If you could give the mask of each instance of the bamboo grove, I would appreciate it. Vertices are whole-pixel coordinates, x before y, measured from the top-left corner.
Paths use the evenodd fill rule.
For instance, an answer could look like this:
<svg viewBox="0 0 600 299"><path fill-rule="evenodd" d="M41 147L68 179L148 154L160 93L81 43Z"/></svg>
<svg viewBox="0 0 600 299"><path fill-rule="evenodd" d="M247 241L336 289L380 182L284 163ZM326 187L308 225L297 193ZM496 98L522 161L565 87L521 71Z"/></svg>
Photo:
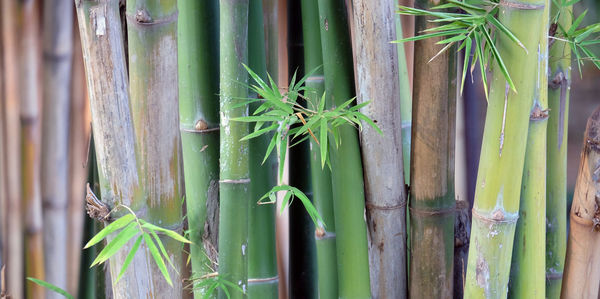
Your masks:
<svg viewBox="0 0 600 299"><path fill-rule="evenodd" d="M600 212L598 174L600 162L600 109L590 109L574 191L567 188L568 149L571 83L600 68L597 46L600 42L600 23L595 24L578 8L598 5L586 0L382 0L202 0L3 0L0 9L0 298L529 298L598 298L600 281ZM479 114L483 127L477 147L479 158L476 170L467 170L465 124L472 120L464 112L472 96L487 109ZM463 186L474 180L470 197ZM568 193L574 192L569 210Z"/></svg>

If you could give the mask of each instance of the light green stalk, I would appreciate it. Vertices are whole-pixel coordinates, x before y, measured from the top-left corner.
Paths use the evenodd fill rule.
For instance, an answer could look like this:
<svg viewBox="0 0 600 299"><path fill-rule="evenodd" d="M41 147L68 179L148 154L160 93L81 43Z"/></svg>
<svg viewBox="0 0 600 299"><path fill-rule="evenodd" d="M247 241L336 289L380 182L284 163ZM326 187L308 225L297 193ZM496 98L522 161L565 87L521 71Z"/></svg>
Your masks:
<svg viewBox="0 0 600 299"><path fill-rule="evenodd" d="M364 212L365 204L363 174L357 130L350 125L341 125L334 133L339 135L338 147L331 133L329 137L331 145L329 149L332 171L333 204L335 215L338 278L338 295L342 298L370 298L371 294L370 289L369 268L365 216ZM319 17L325 79L325 87L328 94L333 97L333 105L340 105L354 96L354 81L350 39L344 1L340 0L319 0Z"/></svg>
<svg viewBox="0 0 600 299"><path fill-rule="evenodd" d="M546 1L543 19L543 25L539 33L540 39L538 51L537 82L534 88L534 99L530 114L529 128L523 173L519 214L514 241L509 287L509 298L545 298L545 263L546 225L545 221L546 201L546 133L548 121L548 90L547 86L548 52L549 1Z"/></svg>
<svg viewBox="0 0 600 299"><path fill-rule="evenodd" d="M454 145L455 129L456 81L451 79L455 74L455 55L451 55L454 51L450 50L429 61L444 46L435 44L441 38L415 41L415 61L412 114L413 119L412 130L410 181L410 255L409 298L452 298L454 281L453 277L455 204L454 185ZM423 30L437 26L424 17L415 17L415 35ZM436 5L433 1L421 0L415 4L421 7L432 7Z"/></svg>
<svg viewBox="0 0 600 299"><path fill-rule="evenodd" d="M249 205L251 200L249 171L248 142L240 140L248 134L248 123L231 121L232 118L246 116L247 106L238 104L249 96L246 86L248 79L248 74L241 63L247 63L248 55L248 18L249 4L248 0L225 0L220 2L220 121L221 125L220 134L220 210L219 233L219 273L220 277L238 285L243 290L244 294L233 288L228 288L232 298L244 298L248 288L248 229ZM218 298L226 298L227 294L220 289Z"/></svg>
<svg viewBox="0 0 600 299"><path fill-rule="evenodd" d="M396 43L397 50L399 83L401 121L402 148L403 162L404 178L405 184L410 185L410 163L411 141L412 113L412 93L411 78L409 72L406 53L406 47L405 43ZM407 36L403 36L403 31L401 17L399 14L395 14L396 34L397 41L398 40L409 37Z"/></svg>
<svg viewBox="0 0 600 299"><path fill-rule="evenodd" d="M179 112L186 194L187 216L189 227L190 248L192 271L192 279L196 281L205 275L216 271L218 214L218 166L219 153L218 78L219 66L217 58L219 54L218 27L218 2L214 0L208 1L178 1L178 56L179 78ZM202 298L205 289L195 287L194 290L195 298Z"/></svg>
<svg viewBox="0 0 600 299"><path fill-rule="evenodd" d="M527 52L504 35L498 35L498 49L517 90L511 90L497 64L492 65L492 78L483 137L473 212L473 222L467 270L465 294L465 298L505 298L507 294L508 281L515 229L518 216L520 194L530 114L534 97L534 90L537 83L539 38L543 25L545 1L533 0L518 2L508 0L500 3L499 21L512 31L523 44Z"/></svg>
<svg viewBox="0 0 600 299"><path fill-rule="evenodd" d="M332 188L331 183L331 175L329 167L322 167L321 162L319 145L311 137L310 141L310 172L313 194L313 201L316 208L323 220L323 226L316 228L315 237L317 260L318 293L320 298L338 298L338 284L335 224L334 218ZM305 73L320 67L313 75L306 80L306 86L314 91L306 94L312 103L316 103L325 90L323 71L323 54L321 44L321 35L319 25L319 13L317 0L302 0L301 4Z"/></svg>
<svg viewBox="0 0 600 299"><path fill-rule="evenodd" d="M147 214L138 216L153 224L180 232L182 231L182 205L180 187L180 142L179 133L177 63L177 6L175 0L160 1L150 0L132 0L126 4L129 65L130 98L136 142L135 146L138 170L143 196L135 199L146 208ZM182 291L182 284L180 276L182 264L182 244L178 241L165 237L161 237L172 264L168 267L173 283L169 285L153 261L149 269L152 280L152 296L159 298L180 298ZM118 277L118 272L110 272L113 278Z"/></svg>
<svg viewBox="0 0 600 299"><path fill-rule="evenodd" d="M264 134L249 141L249 161L251 184L251 196L249 213L248 258L248 298L278 298L278 282L277 265L275 249L275 205L258 205L257 200L270 190L276 183L275 169L276 169L275 155L271 154L263 164L263 159L271 138L270 134ZM267 80L265 49L265 40L263 20L262 0L250 0L248 22L248 56L249 67L263 79ZM254 111L261 104L257 102L250 105L250 111ZM255 98L256 94L250 95Z"/></svg>
<svg viewBox="0 0 600 299"><path fill-rule="evenodd" d="M569 95L571 79L571 47L566 43L555 41L550 48L549 62L550 66L548 93L549 114L547 140L547 180L546 191L547 195L546 224L546 297L550 299L556 299L560 297L562 280L567 243L567 178L567 146L569 103ZM570 28L572 21L572 5L561 11L558 22L563 28ZM552 2L551 17L557 14L559 8Z"/></svg>

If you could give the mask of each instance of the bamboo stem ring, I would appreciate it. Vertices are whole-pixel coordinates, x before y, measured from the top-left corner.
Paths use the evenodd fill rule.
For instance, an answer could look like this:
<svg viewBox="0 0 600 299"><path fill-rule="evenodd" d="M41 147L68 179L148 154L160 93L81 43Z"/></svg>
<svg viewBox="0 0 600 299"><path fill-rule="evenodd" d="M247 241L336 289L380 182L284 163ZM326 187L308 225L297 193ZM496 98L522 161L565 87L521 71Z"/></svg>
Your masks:
<svg viewBox="0 0 600 299"><path fill-rule="evenodd" d="M419 214L425 216L436 216L441 215L452 214L456 212L457 211L456 206L452 206L451 208L439 209L440 210L425 209L421 209L417 208L409 207L410 213Z"/></svg>
<svg viewBox="0 0 600 299"><path fill-rule="evenodd" d="M529 10L535 10L544 9L545 5L543 4L530 4L517 1L503 0L501 0L498 5L502 6L516 9Z"/></svg>
<svg viewBox="0 0 600 299"><path fill-rule="evenodd" d="M517 222L518 218L518 214L513 216L514 215L509 215L509 217L506 217L507 215L503 213L499 216L495 214L499 214L499 210L494 211L490 218L490 216L480 214L476 209L472 209L472 215L474 220L476 218L484 222L486 222L494 224L512 224Z"/></svg>

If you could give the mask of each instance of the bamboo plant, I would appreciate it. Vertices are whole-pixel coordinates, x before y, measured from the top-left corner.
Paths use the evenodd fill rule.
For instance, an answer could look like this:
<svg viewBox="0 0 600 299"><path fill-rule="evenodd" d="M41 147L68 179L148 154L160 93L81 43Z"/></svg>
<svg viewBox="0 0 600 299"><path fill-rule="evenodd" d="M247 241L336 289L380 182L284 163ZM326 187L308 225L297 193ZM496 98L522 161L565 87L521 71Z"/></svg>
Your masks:
<svg viewBox="0 0 600 299"><path fill-rule="evenodd" d="M21 186L20 163L20 134L19 111L20 93L19 81L20 65L17 58L19 54L18 39L20 35L19 18L19 5L14 1L1 1L1 11L3 55L5 88L4 113L2 118L6 141L3 159L7 175L6 180L6 219L3 219L5 233L3 258L5 262L5 271L6 277L4 290L15 298L24 298L23 269L23 235L19 233L8 234L8 232L23 232L22 214L23 216L20 190Z"/></svg>
<svg viewBox="0 0 600 299"><path fill-rule="evenodd" d="M546 202L546 185L547 163L546 154L547 150L548 98L547 78L548 60L548 34L550 1L546 1L543 18L543 25L539 34L539 46L537 50L538 59L537 68L537 81L534 87L534 95L533 104L531 108L527 141L520 199L519 214L515 233L508 294L512 298L545 298L545 264L546 224L545 220Z"/></svg>
<svg viewBox="0 0 600 299"><path fill-rule="evenodd" d="M560 298L598 298L599 293L598 282L600 278L600 251L597 250L600 243L598 232L598 223L600 223L600 216L599 206L596 194L600 191L600 186L596 178L598 168L600 164L600 108L597 108L588 120L584 140L579 171L576 183L574 195L570 213L570 228L567 245L566 258Z"/></svg>
<svg viewBox="0 0 600 299"><path fill-rule="evenodd" d="M23 220L25 236L25 276L44 280L45 276L44 263L44 227L42 219L42 196L40 188L41 129L41 93L38 76L40 68L40 62L38 2L32 1L27 3L20 3L16 16L20 19L17 31L20 36L17 44L19 72L18 81L19 86L21 142L21 198L23 205L23 211L26 216ZM45 290L40 286L31 282L26 282L26 298L39 298L44 297Z"/></svg>
<svg viewBox="0 0 600 299"><path fill-rule="evenodd" d="M135 138L135 149L140 186L143 191L134 200L133 206L139 205L138 209L133 209L138 215L144 207L146 214L139 217L152 224L172 230L181 232L183 228L180 181L180 139L179 132L177 62L177 5L175 0L158 2L154 1L127 1L126 7L129 67L130 101ZM150 263L147 279L155 297L169 297L179 298L182 293L181 273L183 245L175 239L160 236L166 250L166 255L170 260L168 270L173 283L164 278L164 269L154 263ZM147 248L152 254L152 245L145 239ZM113 271L110 276L117 277L119 273ZM112 286L119 287L120 280Z"/></svg>
<svg viewBox="0 0 600 299"><path fill-rule="evenodd" d="M179 1L178 38L179 92L179 106L184 173L186 183L186 200L191 254L192 278L194 282L215 271L216 267L218 216L218 162L219 156L218 76L218 52L218 1ZM204 294L204 290L193 283L195 298L201 298Z"/></svg>
<svg viewBox="0 0 600 299"><path fill-rule="evenodd" d="M321 166L320 147L314 139L309 139L310 156L310 174L314 205L324 221L322 227L317 227L314 234L316 247L317 263L318 294L320 298L336 298L338 294L338 284L335 224L333 206L333 201L330 168ZM301 6L303 39L304 47L304 58L305 74L318 68L306 81L306 86L314 92L308 92L305 96L316 103L318 98L325 90L325 84L322 65L323 61L318 4L317 0L301 0Z"/></svg>
<svg viewBox="0 0 600 299"><path fill-rule="evenodd" d="M489 96L473 210L473 222L466 279L465 296L472 298L502 298L506 297L513 243L518 212L529 119L534 96L534 88L538 79L537 72L538 61L539 37L543 24L545 1L529 0L518 3L510 1L501 2L498 20L522 42L522 47L507 35L499 35L497 45L498 55L504 57L506 68L493 61ZM511 87L504 74L504 69L511 77L515 88Z"/></svg>
<svg viewBox="0 0 600 299"><path fill-rule="evenodd" d="M567 170L567 146L569 103L569 94L571 79L571 47L561 42L553 41L549 50L548 98L549 110L547 145L546 226L546 298L555 299L560 297L565 254L567 245ZM552 20L554 27L559 25L565 28L570 28L572 23L572 6L560 7L552 2L551 16L559 16Z"/></svg>
<svg viewBox="0 0 600 299"><path fill-rule="evenodd" d="M44 229L45 265L47 281L52 284L67 290L67 240L69 235L68 230L68 180L69 160L68 156L69 134L69 104L71 96L71 77L73 42L73 13L71 0L53 0L44 2L43 13L43 109L43 127L42 144L43 148L42 161L42 197L44 201ZM49 290L46 294L47 298L59 298L60 295Z"/></svg>
<svg viewBox="0 0 600 299"><path fill-rule="evenodd" d="M248 16L249 4L248 0L237 1L229 0L220 2L220 42L220 129L220 181L219 260L219 276L238 285L242 292L232 287L227 288L228 293L234 298L244 298L248 288L248 225L249 205L251 200L249 170L248 141L240 140L248 134L248 123L231 121L232 118L244 116L247 110L245 105L239 105L243 99L248 97L248 92L246 86L248 79L242 63L247 63L248 57ZM226 291L222 288L219 292L219 298L227 297Z"/></svg>
<svg viewBox="0 0 600 299"><path fill-rule="evenodd" d="M397 124L402 123L401 112L401 95L406 96L410 90L401 91L399 79L398 59L405 59L404 55L399 58L397 46L388 42L396 38L396 16L394 12L396 5L395 1L359 1L353 2L353 37L360 42L355 44L354 50L357 78L357 103L373 102L361 109L368 118L375 119L384 136L377 134L374 128L366 127L361 131L361 145L364 164L367 216L367 225L370 238L369 247L371 290L372 298L402 298L407 294L406 277L406 206L407 195L404 184L403 149L403 132L397 129ZM440 101L448 101L448 97L441 97ZM445 84L444 80L440 80L440 84ZM407 89L407 81L403 87ZM441 146L442 151L448 149Z"/></svg>
<svg viewBox="0 0 600 299"><path fill-rule="evenodd" d="M249 140L249 171L251 182L250 186L251 194L248 223L249 230L248 241L248 298L278 298L278 278L275 248L275 211L273 205L260 205L256 202L276 184L276 177L274 171L276 167L274 154L269 155L265 161L264 154L268 147L271 135L267 134ZM248 64L262 80L267 80L265 48L265 38L263 20L262 0L250 0L248 15ZM255 110L261 105L257 102L249 105L251 111ZM257 97L255 93L250 97Z"/></svg>
<svg viewBox="0 0 600 299"><path fill-rule="evenodd" d="M338 136L330 135L329 150L332 169L331 173L332 181L333 206L335 214L338 284L338 296L342 298L367 298L371 296L370 288L368 250L366 234L366 225L364 215L365 200L363 182L363 174L357 130L349 125L342 125L333 132ZM340 0L318 0L320 29L326 92L334 99L331 105L340 106L354 95L351 47L344 2Z"/></svg>
<svg viewBox="0 0 600 299"><path fill-rule="evenodd" d="M442 53L430 61L444 46L437 44L442 38L415 41L415 65L413 86L411 163L410 174L411 178L410 199L410 252L409 297L451 298L453 293L454 227L455 218L454 211L455 202L454 191L454 150L456 93L450 75L455 72L454 56L447 52ZM416 16L415 21L415 33L437 26L424 16ZM433 1L417 1L415 5L429 8L435 6Z"/></svg>

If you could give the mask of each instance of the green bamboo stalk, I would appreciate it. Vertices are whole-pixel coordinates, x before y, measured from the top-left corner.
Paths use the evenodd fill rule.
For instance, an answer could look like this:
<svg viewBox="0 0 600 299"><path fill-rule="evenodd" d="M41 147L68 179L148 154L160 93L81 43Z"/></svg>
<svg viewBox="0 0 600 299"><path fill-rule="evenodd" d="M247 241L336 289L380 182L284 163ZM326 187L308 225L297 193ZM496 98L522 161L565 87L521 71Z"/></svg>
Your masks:
<svg viewBox="0 0 600 299"><path fill-rule="evenodd" d="M406 51L412 50L412 47L407 46L406 43L396 43L397 50L398 70L400 101L401 136L402 138L402 150L404 177L405 184L410 185L410 162L411 140L412 118L412 77L409 68ZM404 36L401 18L406 17L395 13L396 37L394 37L398 40L409 37L408 36Z"/></svg>
<svg viewBox="0 0 600 299"><path fill-rule="evenodd" d="M244 292L228 287L229 292L232 298L246 298L248 274L248 230L249 204L253 199L250 194L249 162L248 153L248 142L239 140L249 133L247 123L231 121L232 118L240 117L246 115L247 107L238 105L248 97L247 87L248 75L242 64L247 63L248 55L248 16L249 4L248 0L229 0L220 2L220 121L221 125L220 138L220 210L219 233L219 273L220 277L238 285ZM218 298L227 298L226 293L220 289Z"/></svg>
<svg viewBox="0 0 600 299"><path fill-rule="evenodd" d="M218 125L218 58L218 20L218 1L178 1L179 15L178 28L179 100L180 123L186 186L187 217L189 226L192 272L194 281L216 270L217 224L214 220L218 219L218 162L219 156ZM202 298L205 289L194 288L195 298Z"/></svg>
<svg viewBox="0 0 600 299"><path fill-rule="evenodd" d="M443 46L435 44L442 38L415 41L415 62L412 111L412 132L410 182L410 251L409 298L453 298L454 224L455 220L454 169L454 150L456 94L450 74L455 73L454 55L450 55L450 51L443 53L430 62L431 57L434 57ZM423 30L437 26L424 17L415 17L415 35ZM433 1L421 0L414 4L420 7L429 8L436 5Z"/></svg>
<svg viewBox="0 0 600 299"><path fill-rule="evenodd" d="M19 63L17 58L19 53L18 42L20 35L17 31L18 25L17 3L13 1L2 1L1 17L2 29L5 92L4 97L4 112L3 119L6 144L3 159L7 175L6 180L6 214L5 227L6 235L4 256L6 284L4 289L15 298L24 298L23 275L23 225L22 221L23 215L20 190L21 186L20 164L21 160L19 118Z"/></svg>
<svg viewBox="0 0 600 299"><path fill-rule="evenodd" d="M579 169L570 214L570 223L565 262L560 298L577 298L588 299L597 298L600 294L598 284L600 280L600 252L598 248L600 241L599 229L600 217L600 208L597 195L600 191L600 184L597 178L597 173L600 163L600 107L596 109L588 119L586 128Z"/></svg>
<svg viewBox="0 0 600 299"><path fill-rule="evenodd" d="M394 22L399 17L395 14L396 0L381 1L357 0L353 3L353 33L356 41L354 49L357 78L357 103L372 102L361 110L367 117L377 120L377 124L383 132L383 136L378 134L373 127L365 127L361 132L361 145L364 164L366 198L367 208L366 214L369 233L369 247L371 290L373 298L401 298L407 295L406 276L406 203L407 197L405 185L402 149L403 143L402 131L397 129L396 122L404 123L401 117L401 96L410 93L407 82L403 82L404 91L400 90L398 59L404 60L402 66L406 66L404 53L399 57L401 51L389 42L397 37L396 29L399 24Z"/></svg>
<svg viewBox="0 0 600 299"><path fill-rule="evenodd" d="M137 167L144 196L135 198L142 206L146 206L147 214L140 217L156 225L178 231L183 229L180 185L180 147L178 105L177 54L177 6L175 0L165 1L136 0L127 2L126 8L130 85L130 101L136 140ZM149 275L151 279L150 285L153 291L153 296L159 298L169 297L179 298L182 293L182 285L180 277L182 262L182 243L162 235L161 239L172 262L172 267L168 267L173 282L170 286L155 263L150 263ZM110 271L113 278L118 277L118 272Z"/></svg>
<svg viewBox="0 0 600 299"><path fill-rule="evenodd" d="M357 130L349 125L345 125L336 130L339 135L339 146L336 147L334 138L330 133L330 151L333 203L335 216L338 280L338 290L340 298L371 298L370 286L368 254L365 217L364 218L365 200L363 182L363 174ZM328 94L333 97L333 105L339 105L346 101L354 96L354 80L350 38L349 34L344 1L340 0L319 0L319 17L325 79L325 87Z"/></svg>
<svg viewBox="0 0 600 299"><path fill-rule="evenodd" d="M52 0L44 2L43 13L43 98L43 127L42 144L43 148L42 157L42 196L44 204L43 216L44 222L43 228L44 234L45 262L47 282L67 290L67 271L68 207L68 173L69 117L69 105L71 94L71 76L73 45L73 19L72 2L68 0ZM60 294L47 290L46 298L60 298Z"/></svg>
<svg viewBox="0 0 600 299"><path fill-rule="evenodd" d="M318 293L320 298L338 298L338 284L336 238L336 231L333 206L333 200L330 168L321 166L320 149L315 140L310 139L310 173L314 205L324 221L322 226L316 228L315 235L317 262ZM321 44L321 37L318 4L317 0L301 0L301 6L305 72L309 72L319 67L312 76L306 80L306 86L314 91L306 94L312 103L316 103L325 90L325 84L323 70L323 54Z"/></svg>
<svg viewBox="0 0 600 299"><path fill-rule="evenodd" d="M542 29L539 33L539 40L537 74L538 79L534 88L534 99L530 114L529 128L523 173L518 221L515 234L511 267L508 296L512 298L545 298L545 263L546 225L545 221L546 201L546 162L548 111L548 73L548 37L550 1L545 1Z"/></svg>
<svg viewBox="0 0 600 299"><path fill-rule="evenodd" d="M546 298L555 299L560 297L565 256L567 244L566 240L567 228L566 218L567 212L567 147L569 104L569 95L571 79L571 49L568 44L561 42L554 42L550 47L549 63L550 67L548 91L549 115L548 126L547 147L546 226ZM564 28L569 28L572 23L572 5L567 8L562 8L557 24L560 24ZM552 1L551 16L555 16L559 9Z"/></svg>
<svg viewBox="0 0 600 299"><path fill-rule="evenodd" d="M471 298L506 298L515 227L518 216L522 177L530 113L534 97L534 91L538 78L537 74L540 42L539 38L543 25L545 1L529 0L517 3L510 0L500 3L499 19L523 44L527 52L504 35L498 36L498 51L503 58L517 91L511 90L498 66L494 64L484 131L473 212L473 222L467 270L465 296Z"/></svg>
<svg viewBox="0 0 600 299"><path fill-rule="evenodd" d="M278 0L263 0L263 9L265 28L265 37L266 49L265 47L266 55L266 59L267 71L276 82L278 78L278 66L279 60L278 45L278 36L279 32L278 21Z"/></svg>
<svg viewBox="0 0 600 299"><path fill-rule="evenodd" d="M275 248L275 205L260 205L255 202L276 185L276 176L274 170L276 169L275 154L271 154L269 158L262 164L264 156L271 138L270 134L264 134L249 141L249 163L251 199L249 212L248 259L248 298L278 298L278 278ZM248 59L249 67L264 80L267 80L265 48L265 38L263 20L262 0L250 0L248 16ZM254 111L261 103L252 103L249 111ZM256 98L257 94L251 94L250 98Z"/></svg>

